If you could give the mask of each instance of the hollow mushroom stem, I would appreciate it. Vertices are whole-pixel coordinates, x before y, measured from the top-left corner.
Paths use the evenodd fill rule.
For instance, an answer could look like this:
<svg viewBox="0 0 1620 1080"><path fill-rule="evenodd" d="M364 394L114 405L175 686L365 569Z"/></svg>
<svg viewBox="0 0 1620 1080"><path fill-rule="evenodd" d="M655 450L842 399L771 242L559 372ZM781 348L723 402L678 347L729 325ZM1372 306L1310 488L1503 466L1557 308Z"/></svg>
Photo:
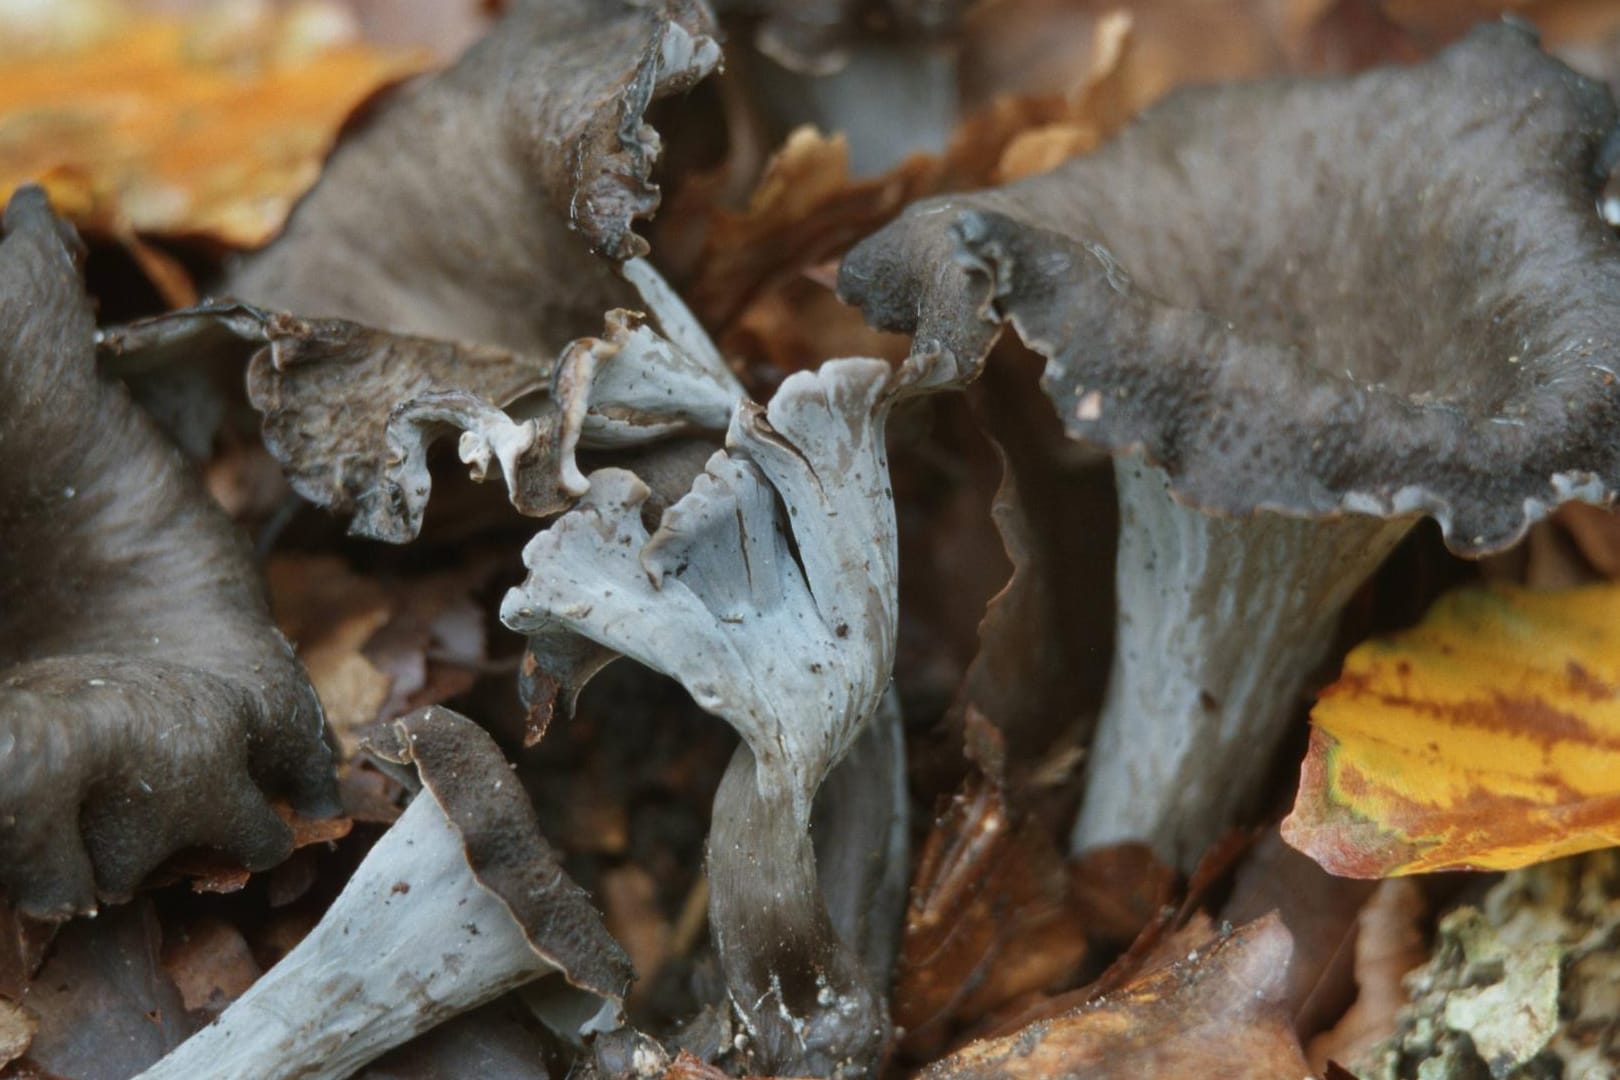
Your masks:
<svg viewBox="0 0 1620 1080"><path fill-rule="evenodd" d="M540 834L532 808L492 740L470 720L434 707L393 725L398 745L373 747L385 757L416 761L424 788L371 850L314 930L212 1023L142 1074L140 1080L191 1080L198 1077L255 1077L264 1080L342 1080L391 1048L454 1016L552 971L601 1000L601 1011L586 1021L581 1033L617 1024L630 974L628 961L603 927L586 894L565 875Z"/></svg>
<svg viewBox="0 0 1620 1080"><path fill-rule="evenodd" d="M418 797L379 840L316 929L209 1026L141 1075L142 1080L188 1080L203 1076L297 1077L312 1080L345 1078L387 1050L442 1021L554 969L529 948L521 929L499 898L479 883L467 862L459 836L434 799Z"/></svg>
<svg viewBox="0 0 1620 1080"><path fill-rule="evenodd" d="M1167 860L1189 868L1225 830L1255 808L1270 758L1285 735L1303 682L1330 646L1342 607L1416 521L1409 516L1387 519L1351 514L1314 521L1261 512L1245 518L1216 517L1182 505L1171 496L1167 474L1136 456L1116 458L1116 481L1122 514L1116 575L1119 602L1113 670L1088 768L1086 795L1070 841L1075 852L1124 841L1144 841Z"/></svg>
<svg viewBox="0 0 1620 1080"><path fill-rule="evenodd" d="M710 919L731 996L740 1013L748 1018L753 1053L766 1060L791 1060L814 1075L844 1076L861 1069L888 1035L884 999L856 953L834 932L817 877L817 861L808 820L799 811L790 789L766 790L751 750L739 745L717 792L709 847Z"/></svg>

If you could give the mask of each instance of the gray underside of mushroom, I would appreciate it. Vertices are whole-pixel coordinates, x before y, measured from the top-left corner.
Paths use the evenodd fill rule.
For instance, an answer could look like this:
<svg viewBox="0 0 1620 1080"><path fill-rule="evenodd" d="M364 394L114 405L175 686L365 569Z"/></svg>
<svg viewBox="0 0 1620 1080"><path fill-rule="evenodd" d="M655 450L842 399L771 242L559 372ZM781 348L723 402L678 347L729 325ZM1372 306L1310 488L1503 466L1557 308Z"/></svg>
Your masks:
<svg viewBox="0 0 1620 1080"><path fill-rule="evenodd" d="M505 906L469 873L457 833L431 798L418 797L372 849L326 917L295 948L227 1009L220 1018L142 1074L143 1080L187 1080L252 1076L263 1080L340 1080L392 1047L454 1015L552 970L534 955Z"/></svg>
<svg viewBox="0 0 1620 1080"><path fill-rule="evenodd" d="M845 257L839 290L881 328L914 333L913 357L936 357L944 369L976 370L1004 324L1047 362L1042 384L1069 435L1122 457L1118 655L1075 841L1080 847L1142 837L1186 867L1212 838L1250 812L1308 671L1328 646L1340 607L1415 519L1432 516L1452 551L1475 558L1513 544L1563 501L1612 502L1620 486L1620 241L1595 209L1608 171L1601 150L1617 119L1609 92L1545 54L1522 25L1483 25L1427 62L1334 79L1286 79L1180 90L1148 109L1103 148L1003 188L924 200Z"/></svg>
<svg viewBox="0 0 1620 1080"><path fill-rule="evenodd" d="M540 831L532 804L491 737L470 720L443 708L429 708L396 722L372 746L384 759L415 763L424 787L369 853L313 930L216 1020L141 1075L146 1080L293 1080L342 1080L376 1057L431 1027L543 975L559 972L587 1005L570 1037L621 1025L623 996L632 978L629 960L607 932L587 894L565 874Z"/></svg>
<svg viewBox="0 0 1620 1080"><path fill-rule="evenodd" d="M1256 810L1257 788L1236 779L1263 773L1301 706L1300 686L1331 645L1342 606L1413 524L1413 518L1384 519L1354 515L1322 522L1263 513L1246 519L1216 518L1174 502L1165 473L1132 456L1116 459L1116 478L1122 510L1117 575L1119 609L1113 670L1088 765L1085 798L1071 838L1075 852L1126 841L1147 841L1163 859L1188 870L1226 829Z"/></svg>

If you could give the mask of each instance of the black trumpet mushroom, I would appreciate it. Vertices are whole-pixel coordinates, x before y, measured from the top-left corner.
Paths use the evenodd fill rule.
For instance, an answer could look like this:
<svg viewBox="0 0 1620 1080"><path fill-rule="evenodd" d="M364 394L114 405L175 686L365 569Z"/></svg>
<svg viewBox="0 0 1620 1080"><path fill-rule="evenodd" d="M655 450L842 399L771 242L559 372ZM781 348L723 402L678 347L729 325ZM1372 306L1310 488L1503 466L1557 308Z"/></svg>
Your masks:
<svg viewBox="0 0 1620 1080"><path fill-rule="evenodd" d="M1256 811L1267 766L1296 711L1302 683L1329 647L1342 605L1421 517L1434 518L1452 552L1474 558L1512 546L1534 522L1565 501L1612 502L1620 476L1620 242L1599 215L1603 146L1617 119L1608 91L1544 54L1522 25L1485 25L1426 63L1333 79L1294 78L1180 91L1147 111L1110 143L1049 173L997 189L924 201L850 253L839 286L880 327L915 332L914 353L971 374L1004 322L1047 362L1043 384L1071 436L1115 454L1121 514L1116 655L1073 839L1076 849L1141 839L1186 868L1222 831Z"/></svg>
<svg viewBox="0 0 1620 1080"><path fill-rule="evenodd" d="M212 847L256 870L278 863L292 850L292 832L270 803L281 796L306 815L336 813L338 805L322 710L299 662L272 622L249 547L182 458L116 381L96 371L94 318L78 272L82 251L72 230L55 217L39 188L23 188L6 207L0 251L0 510L0 884L16 909L36 917L63 918L128 898L150 871L179 848Z"/></svg>

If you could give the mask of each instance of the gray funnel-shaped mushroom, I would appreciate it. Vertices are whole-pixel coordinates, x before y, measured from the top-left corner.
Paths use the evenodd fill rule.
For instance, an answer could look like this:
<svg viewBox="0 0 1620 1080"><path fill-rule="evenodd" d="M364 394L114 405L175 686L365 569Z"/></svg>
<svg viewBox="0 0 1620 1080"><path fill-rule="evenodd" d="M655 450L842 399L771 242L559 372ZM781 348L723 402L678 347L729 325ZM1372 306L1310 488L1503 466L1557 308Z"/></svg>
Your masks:
<svg viewBox="0 0 1620 1080"><path fill-rule="evenodd" d="M1545 55L1519 26L1486 26L1427 63L1340 79L1295 79L1182 91L1150 109L1105 148L1042 176L991 191L926 201L856 249L843 264L840 289L882 327L915 331L914 353L971 371L1004 321L1048 361L1044 384L1070 434L1120 455L1119 647L1075 839L1077 848L1138 838L1187 867L1217 835L1256 809L1259 783L1296 707L1302 680L1329 642L1339 609L1409 525L1431 515L1456 553L1476 557L1509 546L1563 500L1611 501L1620 477L1620 242L1597 214L1599 148L1616 119L1607 91Z"/></svg>

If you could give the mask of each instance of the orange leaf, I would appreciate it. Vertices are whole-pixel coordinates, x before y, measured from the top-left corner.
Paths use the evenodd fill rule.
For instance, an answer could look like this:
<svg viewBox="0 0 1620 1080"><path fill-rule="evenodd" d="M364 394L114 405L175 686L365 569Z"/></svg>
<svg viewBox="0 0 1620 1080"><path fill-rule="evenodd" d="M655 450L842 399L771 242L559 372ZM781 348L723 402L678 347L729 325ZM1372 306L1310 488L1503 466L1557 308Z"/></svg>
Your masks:
<svg viewBox="0 0 1620 1080"><path fill-rule="evenodd" d="M36 49L0 50L0 198L29 181L44 183L58 209L77 224L116 234L130 228L148 233L200 233L232 245L261 245L279 229L295 200L313 183L344 119L379 87L422 69L429 59L423 53L383 52L349 41L342 14L328 5L305 3L263 18L231 18L224 9L188 20L132 16L115 4L99 5L101 23Z"/></svg>
<svg viewBox="0 0 1620 1080"><path fill-rule="evenodd" d="M1544 594L1507 587L1462 590L1441 598L1419 626L1390 638L1364 643L1349 654L1340 680L1325 690L1312 713L1313 729L1295 808L1282 825L1285 839L1337 875L1372 877L1455 869L1508 869L1620 843L1620 585L1606 584Z"/></svg>
<svg viewBox="0 0 1620 1080"><path fill-rule="evenodd" d="M1118 991L1005 1036L972 1043L920 1073L923 1080L1105 1080L1150 1077L1160 1080L1201 1080L1218 1077L1312 1077L1298 1043L1284 1001L1292 938L1274 913L1229 932L1165 966L1145 974Z"/></svg>

